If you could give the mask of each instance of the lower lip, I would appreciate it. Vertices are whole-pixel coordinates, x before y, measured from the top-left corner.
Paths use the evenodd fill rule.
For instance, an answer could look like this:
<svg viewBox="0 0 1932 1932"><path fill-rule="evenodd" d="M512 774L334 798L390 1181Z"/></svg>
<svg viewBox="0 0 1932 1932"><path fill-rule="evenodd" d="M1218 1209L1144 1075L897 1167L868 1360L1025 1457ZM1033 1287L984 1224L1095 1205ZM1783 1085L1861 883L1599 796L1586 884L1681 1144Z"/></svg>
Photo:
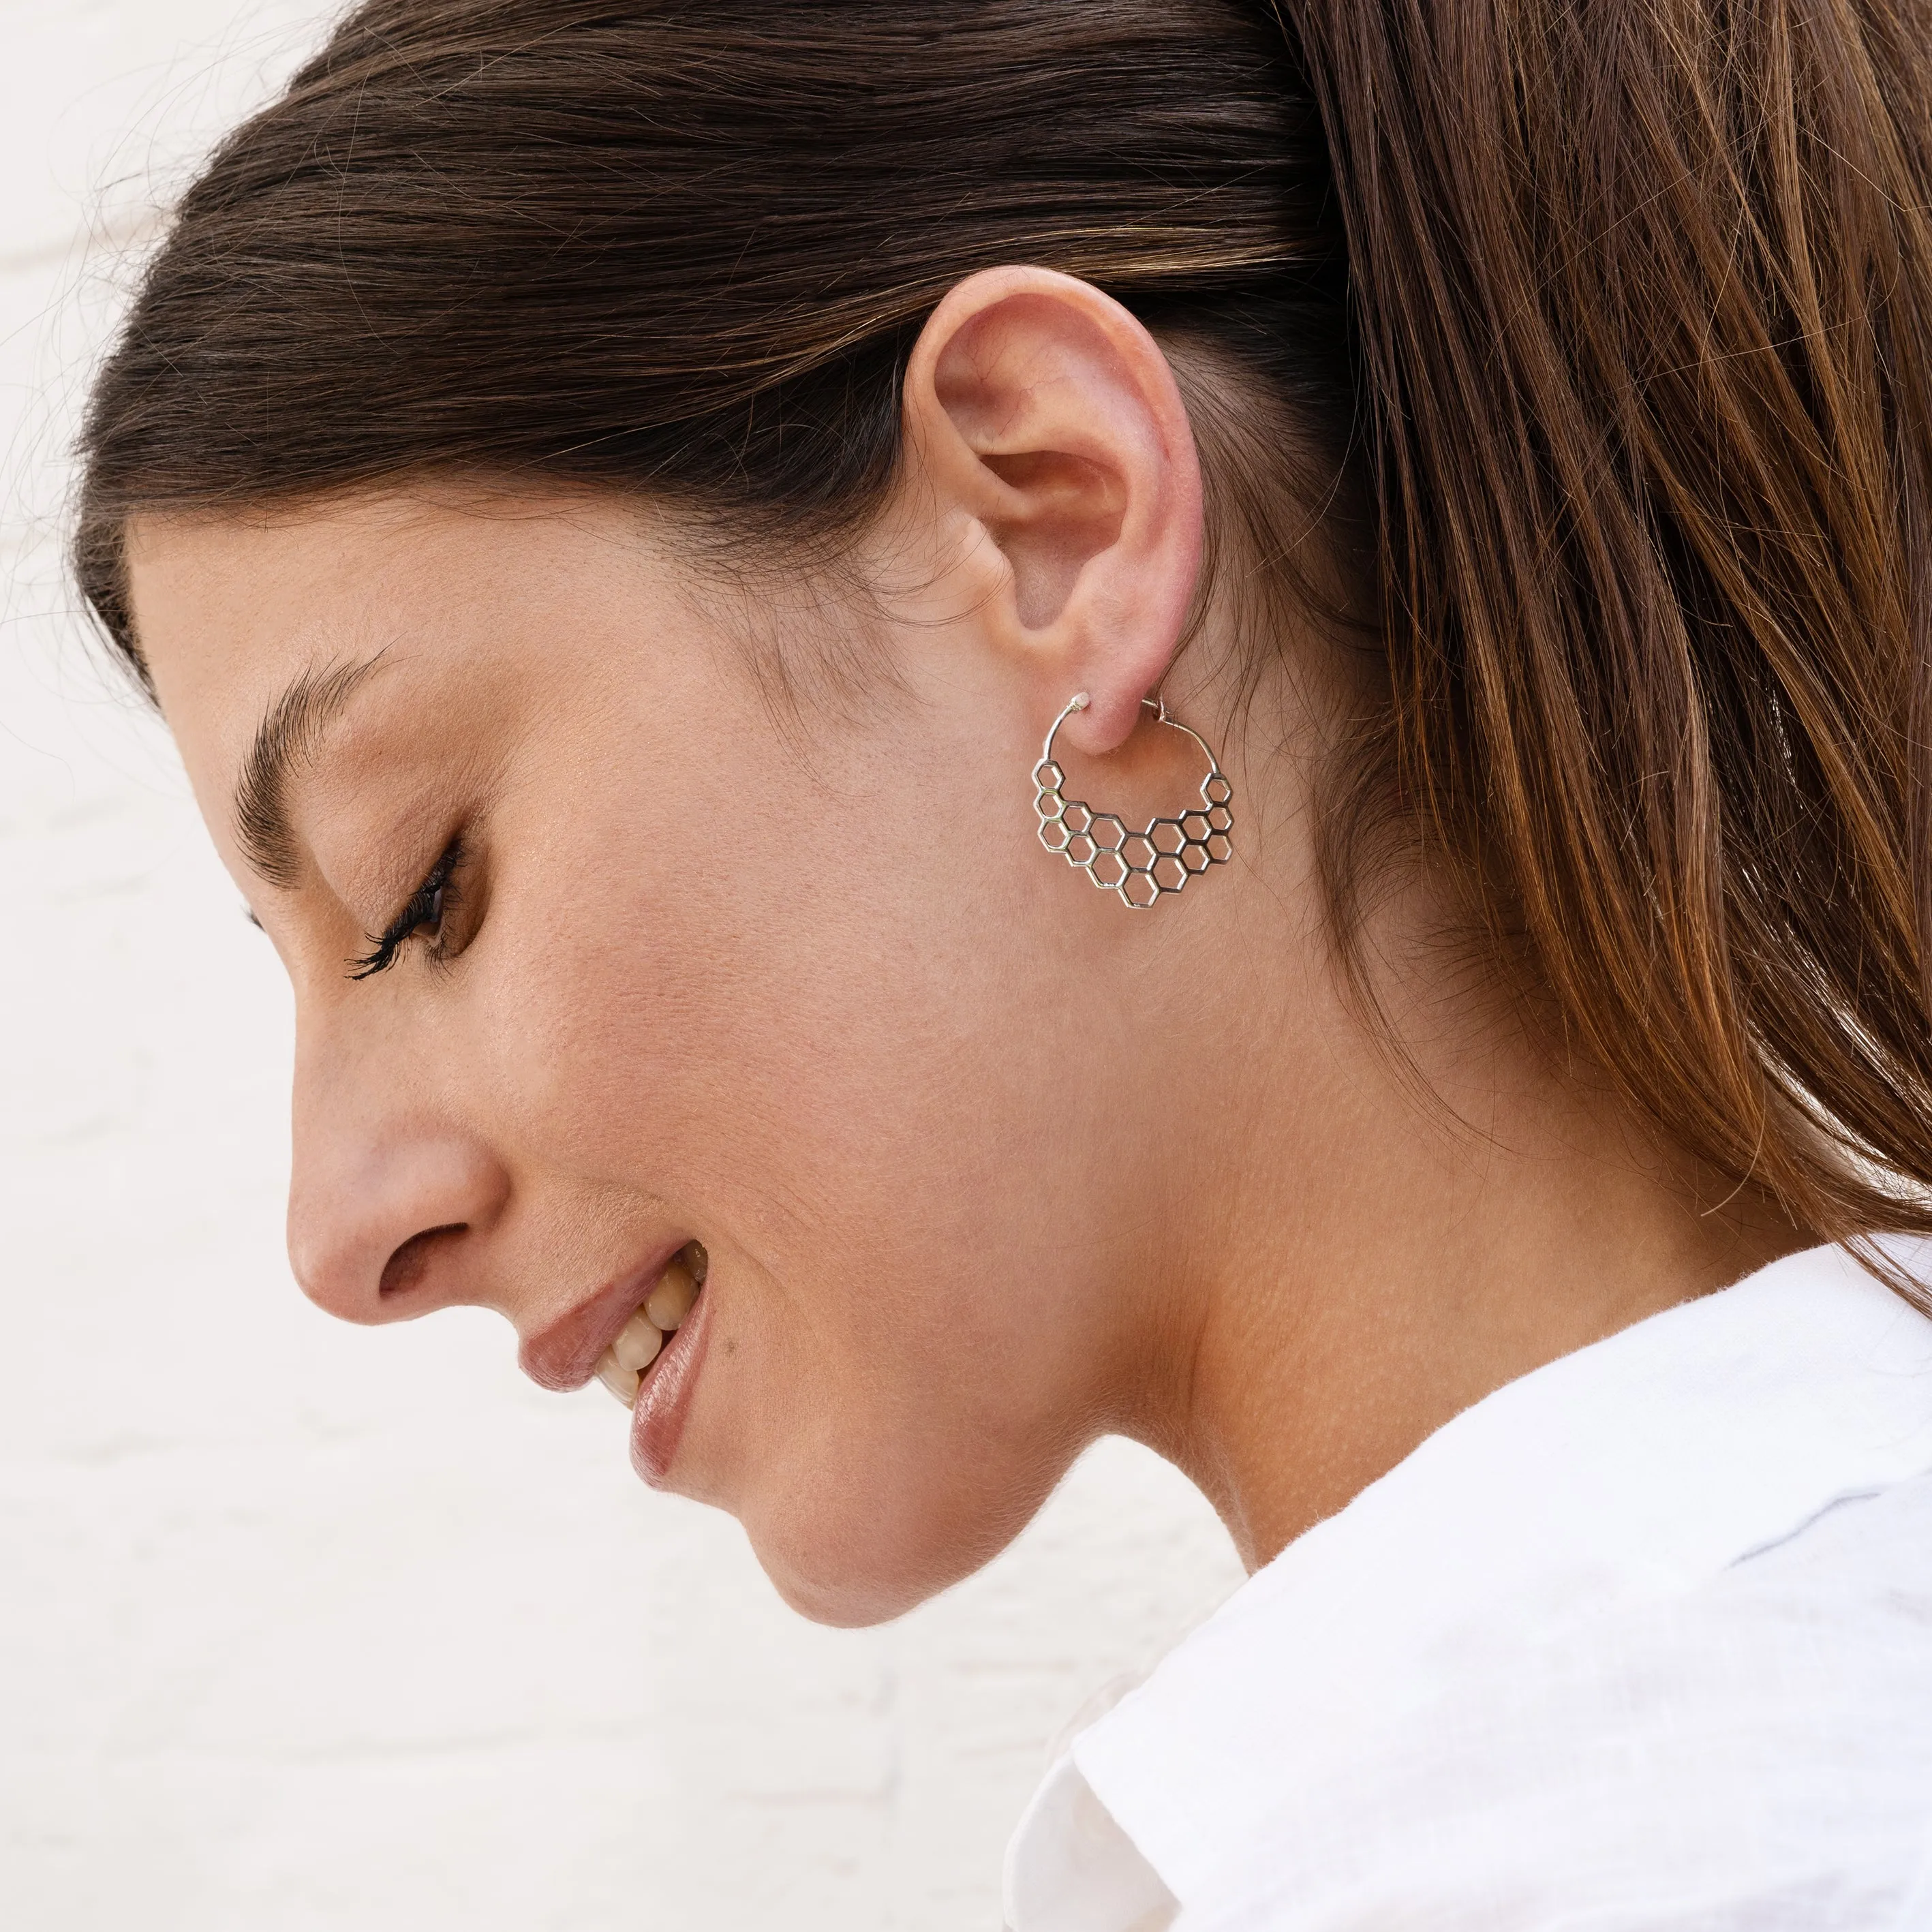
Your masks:
<svg viewBox="0 0 1932 1932"><path fill-rule="evenodd" d="M634 1408L631 1433L631 1459L637 1473L652 1487L664 1488L686 1425L706 1344L711 1295L708 1288L698 1296L687 1318L665 1346L658 1360L644 1378Z"/></svg>

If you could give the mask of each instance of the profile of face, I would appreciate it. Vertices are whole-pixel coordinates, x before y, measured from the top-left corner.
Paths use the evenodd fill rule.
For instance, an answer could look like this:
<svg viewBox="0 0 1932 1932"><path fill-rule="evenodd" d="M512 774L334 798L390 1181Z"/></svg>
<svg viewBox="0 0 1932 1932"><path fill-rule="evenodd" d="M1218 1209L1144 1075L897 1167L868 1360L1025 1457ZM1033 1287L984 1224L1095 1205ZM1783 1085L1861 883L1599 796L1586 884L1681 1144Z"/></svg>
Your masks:
<svg viewBox="0 0 1932 1932"><path fill-rule="evenodd" d="M1083 283L1019 268L974 276L932 315L905 375L904 461L886 510L835 564L724 551L667 505L430 477L235 517L140 519L128 533L132 604L159 698L220 852L291 975L298 1014L290 1251L304 1290L335 1315L375 1323L477 1303L514 1323L526 1370L548 1386L578 1386L680 1248L701 1242L709 1272L694 1310L645 1378L631 1450L646 1478L736 1514L784 1597L814 1618L858 1622L893 1614L984 1562L1024 1523L1087 1442L1113 1429L1160 1442L1177 1427L1201 1334L1203 1210L1256 1160L1294 1162L1278 1134L1258 1147L1226 1071L1240 1026L1304 1058L1310 1135L1333 1133L1348 1085L1331 1047L1334 1003L1290 759L1270 776L1222 748L1235 794L1237 857L1140 914L1040 848L1031 774L1046 728L1076 692L1090 696L1058 734L1068 789L1140 822L1198 798L1201 750L1142 706L1167 674L1196 592L1203 531L1199 463L1174 368L1133 317ZM1204 652L1186 655L1166 688L1183 719L1223 715Z"/></svg>

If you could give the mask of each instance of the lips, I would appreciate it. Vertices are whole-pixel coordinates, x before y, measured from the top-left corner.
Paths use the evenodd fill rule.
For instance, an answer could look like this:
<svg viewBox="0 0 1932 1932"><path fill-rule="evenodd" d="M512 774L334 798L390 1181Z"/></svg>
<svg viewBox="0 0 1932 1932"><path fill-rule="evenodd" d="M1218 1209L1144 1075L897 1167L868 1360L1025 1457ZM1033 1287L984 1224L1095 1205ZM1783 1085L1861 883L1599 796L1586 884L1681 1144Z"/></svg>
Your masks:
<svg viewBox="0 0 1932 1932"><path fill-rule="evenodd" d="M630 1441L631 1458L636 1472L654 1488L664 1486L685 1427L706 1346L712 1300L710 1295L698 1292L688 1315L642 1377L633 1409Z"/></svg>
<svg viewBox="0 0 1932 1932"><path fill-rule="evenodd" d="M642 1306L668 1265L689 1243L682 1236L646 1254L638 1267L616 1278L520 1346L519 1360L524 1372L542 1388L564 1392L582 1388L592 1377L599 1359L634 1310Z"/></svg>
<svg viewBox="0 0 1932 1932"><path fill-rule="evenodd" d="M666 1246L640 1268L615 1280L521 1346L519 1356L524 1371L544 1388L568 1390L581 1387L594 1376L633 1412L631 1450L634 1467L653 1487L663 1486L681 1435L703 1349L709 1299L703 1292L709 1258L695 1240Z"/></svg>

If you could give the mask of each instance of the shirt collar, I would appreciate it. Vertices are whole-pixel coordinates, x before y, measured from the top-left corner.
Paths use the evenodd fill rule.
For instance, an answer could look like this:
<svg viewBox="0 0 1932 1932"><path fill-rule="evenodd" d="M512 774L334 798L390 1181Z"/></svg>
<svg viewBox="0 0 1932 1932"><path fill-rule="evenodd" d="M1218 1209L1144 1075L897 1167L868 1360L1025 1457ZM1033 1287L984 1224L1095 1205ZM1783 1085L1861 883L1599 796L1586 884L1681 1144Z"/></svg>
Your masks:
<svg viewBox="0 0 1932 1932"><path fill-rule="evenodd" d="M1786 1257L1737 1286L1660 1314L1508 1384L1455 1418L1338 1514L1292 1544L1071 1748L1071 1766L1158 1878L1184 1906L1252 1844L1285 1795L1328 1774L1351 1738L1383 1726L1430 1696L1444 1676L1638 1595L1679 1592L1793 1533L1836 1501L1876 1492L1932 1466L1932 1324L1835 1248ZM1932 1251L1902 1244L1894 1251L1910 1273L1923 1276ZM1013 1873L1025 1868L1028 1831L1022 1827Z"/></svg>

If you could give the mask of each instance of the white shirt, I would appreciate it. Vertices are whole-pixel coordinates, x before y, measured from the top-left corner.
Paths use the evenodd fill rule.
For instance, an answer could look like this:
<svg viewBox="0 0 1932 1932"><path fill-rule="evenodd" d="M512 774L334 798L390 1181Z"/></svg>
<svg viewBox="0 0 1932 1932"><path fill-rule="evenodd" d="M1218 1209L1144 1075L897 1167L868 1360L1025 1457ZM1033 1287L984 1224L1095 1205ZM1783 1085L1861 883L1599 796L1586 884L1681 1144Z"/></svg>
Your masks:
<svg viewBox="0 0 1932 1932"><path fill-rule="evenodd" d="M1007 1855L1006 1915L1012 1932L1920 1932L1932 1916L1932 1324L1835 1249L1785 1258L1738 1285L1651 1318L1511 1383L1455 1418L1340 1513L1294 1542L1058 1759L1022 1820ZM1893 1246L1915 1276L1932 1276L1932 1249Z"/></svg>

